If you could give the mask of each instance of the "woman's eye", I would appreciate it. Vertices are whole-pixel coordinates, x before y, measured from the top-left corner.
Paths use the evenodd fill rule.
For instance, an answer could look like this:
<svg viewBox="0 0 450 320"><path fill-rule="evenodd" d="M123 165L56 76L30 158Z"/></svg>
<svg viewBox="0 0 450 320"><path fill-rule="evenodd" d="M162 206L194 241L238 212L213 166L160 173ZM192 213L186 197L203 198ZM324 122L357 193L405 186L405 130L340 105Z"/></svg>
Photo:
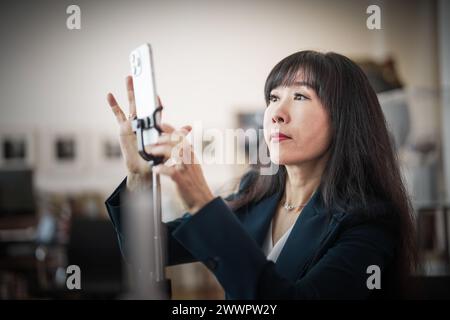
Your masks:
<svg viewBox="0 0 450 320"><path fill-rule="evenodd" d="M304 95L300 94L295 94L294 96L296 100L308 100L309 98Z"/></svg>
<svg viewBox="0 0 450 320"><path fill-rule="evenodd" d="M274 95L269 95L269 101L273 102L277 100L273 100L275 99L279 98L278 97Z"/></svg>
<svg viewBox="0 0 450 320"><path fill-rule="evenodd" d="M302 94L297 93L293 95L295 100L300 100L300 101L304 100L308 100L310 99L306 96ZM276 102L278 98L278 96L274 95L270 94L272 95L269 95L269 101L272 102Z"/></svg>

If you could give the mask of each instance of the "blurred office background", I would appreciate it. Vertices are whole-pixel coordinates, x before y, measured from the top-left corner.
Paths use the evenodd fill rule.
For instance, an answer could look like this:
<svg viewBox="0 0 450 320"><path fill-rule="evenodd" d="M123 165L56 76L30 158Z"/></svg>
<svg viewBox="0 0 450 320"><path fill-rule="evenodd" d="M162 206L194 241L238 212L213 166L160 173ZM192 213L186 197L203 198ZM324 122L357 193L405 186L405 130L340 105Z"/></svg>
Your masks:
<svg viewBox="0 0 450 320"><path fill-rule="evenodd" d="M422 265L418 275L439 284L448 283L449 267L450 132L446 122L450 119L450 4L444 0L382 1L369 0L247 1L18 1L2 1L0 19L1 50L0 70L0 299L117 297L123 285L121 259L114 231L105 211L104 201L126 175L118 144L116 122L106 102L106 94L113 91L124 110L128 108L124 80L129 71L128 53L146 41L153 46L157 89L164 105L163 121L179 126L201 121L204 129L215 128L259 127L264 106L263 87L269 71L279 60L296 51L307 49L338 52L350 57L362 66L377 91L395 142L404 178L413 201L417 218ZM223 298L223 292L211 273L200 263L170 267L166 270L172 281L174 299ZM210 186L219 194L226 193L231 182L245 170L245 165L203 165ZM163 212L165 221L178 217L185 212L173 195L173 185L163 178ZM68 291L65 286L66 267L70 264L79 264L83 271L83 291ZM81 8L81 30L68 30L66 8L74 3ZM366 8L373 4L381 7L381 30L368 30Z"/></svg>

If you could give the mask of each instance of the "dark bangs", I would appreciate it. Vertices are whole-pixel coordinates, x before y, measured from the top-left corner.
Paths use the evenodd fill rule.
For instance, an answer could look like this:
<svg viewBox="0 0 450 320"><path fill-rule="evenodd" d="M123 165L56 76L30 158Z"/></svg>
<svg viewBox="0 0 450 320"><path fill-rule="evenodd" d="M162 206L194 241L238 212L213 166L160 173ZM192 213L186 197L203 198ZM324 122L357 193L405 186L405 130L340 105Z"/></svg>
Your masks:
<svg viewBox="0 0 450 320"><path fill-rule="evenodd" d="M324 102L322 94L325 91L323 87L327 82L326 80L329 73L326 66L327 63L323 55L313 51L300 51L302 52L295 53L285 58L276 65L269 74L264 87L264 93L266 105L269 105L269 97L272 90L280 86L287 87L294 85L296 81L300 81L316 91L316 93L321 101Z"/></svg>

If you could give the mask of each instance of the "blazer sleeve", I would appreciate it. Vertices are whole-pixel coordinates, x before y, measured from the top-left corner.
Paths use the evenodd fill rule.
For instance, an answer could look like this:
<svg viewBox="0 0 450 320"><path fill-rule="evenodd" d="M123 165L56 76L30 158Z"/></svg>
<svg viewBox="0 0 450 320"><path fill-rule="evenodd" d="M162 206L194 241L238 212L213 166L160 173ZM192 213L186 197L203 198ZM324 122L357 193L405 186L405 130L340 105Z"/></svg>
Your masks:
<svg viewBox="0 0 450 320"><path fill-rule="evenodd" d="M172 236L173 231L179 226L190 219L193 216L187 211L182 217L163 224L167 227L168 257L168 265L174 265L199 261L181 244L181 243ZM107 199L105 203L109 216L117 235L120 249L123 257L127 260L125 241L126 240L123 232L121 202L121 196L126 190L126 183L127 179L126 176L119 185ZM235 199L252 181L255 176L255 172L250 169L241 179L238 191L227 196L226 199L229 200Z"/></svg>
<svg viewBox="0 0 450 320"><path fill-rule="evenodd" d="M368 298L370 292L365 284L369 276L366 272L368 265L378 265L382 272L393 255L393 241L391 237L383 228L373 224L360 224L343 231L335 243L303 278L292 281L283 278L277 271L274 263L268 260L256 242L243 228L238 219L221 198L217 197L207 204L188 220L180 224L173 233L174 237L199 260L203 262L215 275L225 290L232 299L361 299Z"/></svg>
<svg viewBox="0 0 450 320"><path fill-rule="evenodd" d="M126 177L108 198L105 203L109 216L117 235L120 249L123 257L127 261L127 256L125 242L126 240L123 231L121 201L121 196L126 190ZM190 219L191 215L189 213L185 213L182 217L163 224L167 227L168 257L168 265L173 265L198 261L195 257L187 250L175 239L172 236L172 231L176 229L182 223Z"/></svg>

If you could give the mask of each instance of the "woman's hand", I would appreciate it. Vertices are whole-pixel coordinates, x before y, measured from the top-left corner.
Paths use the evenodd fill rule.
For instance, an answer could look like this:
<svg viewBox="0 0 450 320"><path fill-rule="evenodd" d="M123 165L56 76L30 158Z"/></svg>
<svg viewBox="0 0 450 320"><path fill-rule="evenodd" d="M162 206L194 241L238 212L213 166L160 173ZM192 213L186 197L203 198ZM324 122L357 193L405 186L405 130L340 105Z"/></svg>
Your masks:
<svg viewBox="0 0 450 320"><path fill-rule="evenodd" d="M147 151L155 155L164 156L164 159L171 159L170 160L153 168L155 172L168 176L176 183L177 190L187 209L192 214L194 214L210 201L215 199L204 177L202 169L195 156L192 147L185 137L191 130L191 126L185 126L176 131L172 126L165 124L162 128L164 133L159 138L158 143L151 145ZM166 162L172 162L171 166Z"/></svg>
<svg viewBox="0 0 450 320"><path fill-rule="evenodd" d="M120 144L121 150L129 175L135 175L143 177L150 174L150 169L148 163L139 155L137 145L137 139L135 133L133 132L131 123L136 114L136 109L134 91L132 77L128 76L126 79L126 87L128 95L129 107L129 117L125 116L124 112L118 104L113 94L108 93L107 100L115 116L119 126Z"/></svg>
<svg viewBox="0 0 450 320"><path fill-rule="evenodd" d="M108 93L107 100L115 116L119 126L120 146L125 163L128 172L127 177L127 189L131 191L139 189L147 189L151 187L151 174L149 164L139 154L137 146L137 139L135 134L132 129L132 121L136 116L136 107L132 76L126 76L126 86L129 105L129 113L128 118L125 114L122 109L118 104L113 94ZM158 102L161 107L161 102L158 96Z"/></svg>
<svg viewBox="0 0 450 320"><path fill-rule="evenodd" d="M166 164L155 167L154 170L160 174L169 176L177 185L177 190L190 213L195 213L208 202L214 198L204 178L202 170L200 166L195 159L192 148L185 138L191 129L191 126L186 126L177 131L171 126L167 124L161 124L162 134L159 138L156 144L145 147L146 152L156 156L160 155L164 156L164 161L171 159L178 163L172 166ZM115 116L119 126L121 151L128 171L127 188L133 190L151 184L151 174L148 162L141 158L138 152L136 136L133 131L131 122L136 115L136 108L132 76L126 77L126 86L128 95L129 107L129 116L127 117L111 92L107 96L107 100ZM182 160L187 160L181 163L179 155L181 151L185 151L185 155ZM177 156L173 157L177 149L179 152ZM159 106L161 102L158 96Z"/></svg>

